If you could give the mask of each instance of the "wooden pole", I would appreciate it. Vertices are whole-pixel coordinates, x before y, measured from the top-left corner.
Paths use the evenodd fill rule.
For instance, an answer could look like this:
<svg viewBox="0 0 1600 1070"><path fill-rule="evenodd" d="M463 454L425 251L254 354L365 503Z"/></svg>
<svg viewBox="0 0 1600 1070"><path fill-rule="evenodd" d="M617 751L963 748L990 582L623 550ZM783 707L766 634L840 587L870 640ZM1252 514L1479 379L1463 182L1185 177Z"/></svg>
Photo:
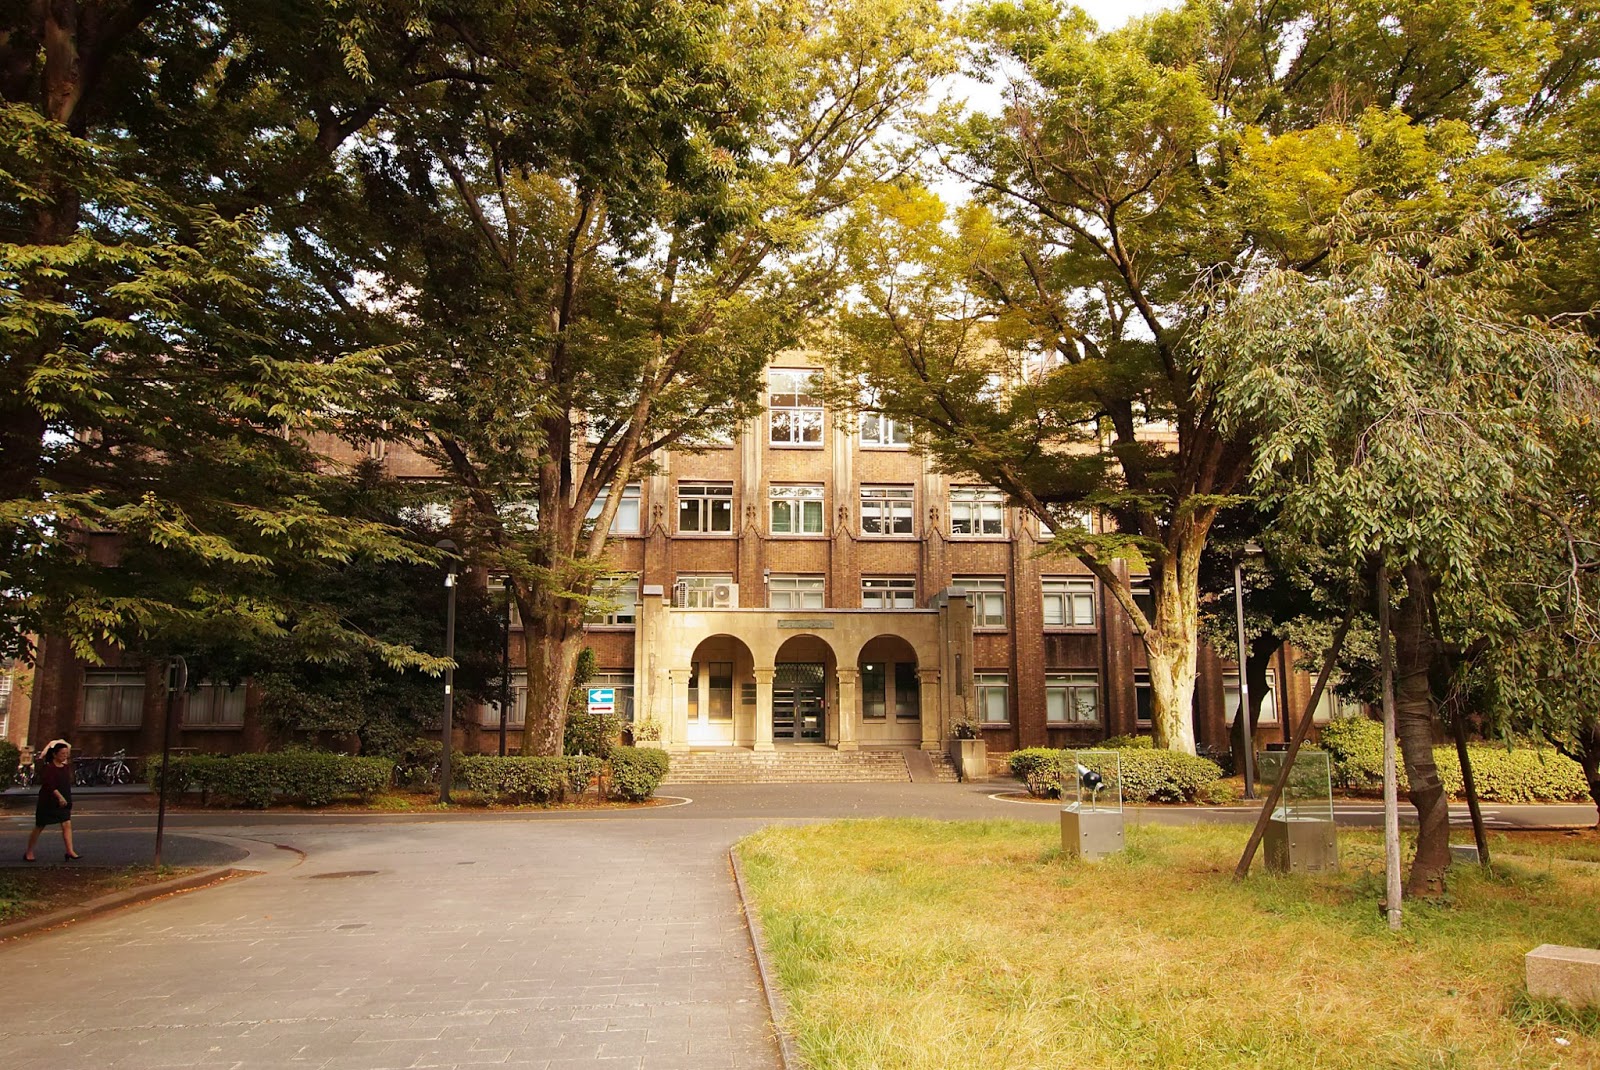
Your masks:
<svg viewBox="0 0 1600 1070"><path fill-rule="evenodd" d="M1401 926L1402 887L1397 790L1396 744L1396 713L1394 689L1394 671L1390 625L1389 584L1386 563L1380 562L1377 568L1377 591L1382 690L1384 765L1384 830L1386 873L1386 896L1384 908L1389 928L1397 932Z"/></svg>
<svg viewBox="0 0 1600 1070"><path fill-rule="evenodd" d="M1254 828L1235 871L1235 879L1242 879L1247 876L1255 854L1263 837L1272 813L1281 797L1299 750L1314 723L1315 710L1325 690L1355 614L1355 603L1353 598L1344 618L1335 634L1304 712L1296 727L1275 782L1266 797Z"/></svg>
<svg viewBox="0 0 1600 1070"><path fill-rule="evenodd" d="M1458 701L1454 705L1451 718L1454 737L1472 824L1475 842L1478 850L1480 866L1487 868L1491 865L1490 851L1467 744L1464 703Z"/></svg>

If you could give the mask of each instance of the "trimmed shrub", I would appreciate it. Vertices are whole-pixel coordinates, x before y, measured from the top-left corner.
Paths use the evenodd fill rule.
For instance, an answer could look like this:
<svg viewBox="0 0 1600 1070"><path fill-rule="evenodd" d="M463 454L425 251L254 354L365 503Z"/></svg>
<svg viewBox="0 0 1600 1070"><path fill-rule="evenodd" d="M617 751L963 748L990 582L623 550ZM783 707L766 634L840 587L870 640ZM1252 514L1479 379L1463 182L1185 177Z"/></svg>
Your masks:
<svg viewBox="0 0 1600 1070"><path fill-rule="evenodd" d="M1092 748L1087 747L1084 749L1153 749L1153 739L1147 735L1132 734L1111 737L1097 744Z"/></svg>
<svg viewBox="0 0 1600 1070"><path fill-rule="evenodd" d="M234 803L263 808L276 801L321 806L348 795L366 799L389 786L393 766L387 757L359 757L307 751L284 751L230 756L190 755L172 759L168 792L200 791L208 802ZM146 760L147 779L154 790L160 790L161 756L153 756Z"/></svg>
<svg viewBox="0 0 1600 1070"><path fill-rule="evenodd" d="M1468 747L1480 800L1506 803L1585 800L1589 797L1588 784L1580 765L1552 750L1523 748L1509 750L1493 744L1473 744ZM1383 726L1367 717L1352 717L1335 720L1323 728L1321 745L1330 755L1335 781L1347 788L1358 790L1380 790L1383 783ZM1458 757L1453 744L1434 748L1434 759L1445 791L1454 797L1465 792ZM1398 770L1398 790L1404 792L1410 788L1402 765Z"/></svg>
<svg viewBox="0 0 1600 1070"><path fill-rule="evenodd" d="M443 748L440 739L419 737L407 741L394 756L394 786L403 789L420 790L430 787L437 788ZM458 760L460 752L453 752L452 762Z"/></svg>
<svg viewBox="0 0 1600 1070"><path fill-rule="evenodd" d="M593 714L586 712L568 712L564 736L564 753L568 755L588 755L604 761L609 758L620 736L622 722L615 715Z"/></svg>
<svg viewBox="0 0 1600 1070"><path fill-rule="evenodd" d="M6 740L0 740L0 790L10 786L15 778L20 762L20 748Z"/></svg>
<svg viewBox="0 0 1600 1070"><path fill-rule="evenodd" d="M663 750L651 748L636 749L619 747L612 751L610 762L610 793L615 797L637 802L651 797L669 770L669 755Z"/></svg>
<svg viewBox="0 0 1600 1070"><path fill-rule="evenodd" d="M453 779L456 787L476 792L489 802L544 803L563 800L570 793L581 793L600 770L600 759L588 756L507 756L471 755L462 757L453 764Z"/></svg>
<svg viewBox="0 0 1600 1070"><path fill-rule="evenodd" d="M1221 770L1215 763L1203 758L1169 751L1130 746L1120 752L1123 799L1128 802L1176 802L1211 801L1213 786L1221 779ZM1013 752L1010 757L1010 769L1026 784L1029 793L1042 798L1061 797L1063 784L1072 784L1069 767L1072 751L1030 748Z"/></svg>

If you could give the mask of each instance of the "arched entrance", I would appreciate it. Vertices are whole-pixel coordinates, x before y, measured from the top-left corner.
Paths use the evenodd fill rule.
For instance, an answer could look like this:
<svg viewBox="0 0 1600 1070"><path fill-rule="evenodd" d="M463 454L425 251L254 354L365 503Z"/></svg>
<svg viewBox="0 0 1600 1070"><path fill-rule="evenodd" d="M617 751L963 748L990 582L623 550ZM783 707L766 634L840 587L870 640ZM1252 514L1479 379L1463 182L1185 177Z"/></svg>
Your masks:
<svg viewBox="0 0 1600 1070"><path fill-rule="evenodd" d="M824 743L830 738L828 712L836 704L830 683L834 678L837 665L831 648L826 641L815 635L797 635L789 638L780 646L775 657L773 685L772 732L774 743Z"/></svg>
<svg viewBox="0 0 1600 1070"><path fill-rule="evenodd" d="M737 636L718 634L702 640L695 649L686 680L688 695L684 742L692 746L728 746L753 737L753 659L750 649Z"/></svg>
<svg viewBox="0 0 1600 1070"><path fill-rule="evenodd" d="M916 651L908 641L897 635L877 635L863 645L858 656L860 716L859 740L863 745L882 744L915 745L921 741L921 684L918 673L919 665Z"/></svg>

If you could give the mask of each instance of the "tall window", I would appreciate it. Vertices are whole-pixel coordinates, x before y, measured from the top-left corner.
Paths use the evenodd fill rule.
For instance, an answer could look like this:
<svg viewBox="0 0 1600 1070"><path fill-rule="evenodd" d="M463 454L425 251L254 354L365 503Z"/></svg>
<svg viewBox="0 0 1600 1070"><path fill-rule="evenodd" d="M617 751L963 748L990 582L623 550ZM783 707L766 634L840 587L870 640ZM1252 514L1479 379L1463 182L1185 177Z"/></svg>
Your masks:
<svg viewBox="0 0 1600 1070"><path fill-rule="evenodd" d="M974 616L973 627L988 628L1004 627L1007 623L1005 600L1006 589L1004 577L980 576L955 576L952 581L954 586L964 588L972 602Z"/></svg>
<svg viewBox="0 0 1600 1070"><path fill-rule="evenodd" d="M521 727L525 722L527 690L527 675L525 671L517 670L511 674L507 721L508 727ZM499 724L500 696L499 678L497 676L487 690L492 697L489 701L483 704L480 711L480 725L487 728L497 728Z"/></svg>
<svg viewBox="0 0 1600 1070"><path fill-rule="evenodd" d="M0 739L6 738L6 734L9 728L9 715L13 686L13 666L7 665L0 668Z"/></svg>
<svg viewBox="0 0 1600 1070"><path fill-rule="evenodd" d="M977 696L977 705L980 722L986 724L1004 724L1009 722L1009 675L1005 672L980 672L974 674Z"/></svg>
<svg viewBox="0 0 1600 1070"><path fill-rule="evenodd" d="M490 577L487 583L487 594L491 611L498 618L503 620L507 613L510 618L510 627L514 629L522 627L519 608L509 589L506 576Z"/></svg>
<svg viewBox="0 0 1600 1070"><path fill-rule="evenodd" d="M1042 579L1043 622L1046 627L1093 627L1095 623L1095 597L1093 580L1085 578L1052 578Z"/></svg>
<svg viewBox="0 0 1600 1070"><path fill-rule="evenodd" d="M245 709L246 689L243 685L232 687L207 680L199 686L198 690L186 696L183 715L183 724L188 727L239 727L243 725Z"/></svg>
<svg viewBox="0 0 1600 1070"><path fill-rule="evenodd" d="M639 583L637 574L605 576L593 588L592 599L585 612L585 623L593 626L632 627L636 624L637 604L639 600Z"/></svg>
<svg viewBox="0 0 1600 1070"><path fill-rule="evenodd" d="M730 574L683 574L679 573L675 586L682 589L682 606L686 608L715 608L714 591L719 584L731 584L732 578Z"/></svg>
<svg viewBox="0 0 1600 1070"><path fill-rule="evenodd" d="M860 667L860 674L862 694L862 715L864 719L875 720L882 720L886 718L887 708L887 697L886 692L888 677L886 663L880 662L871 663L863 662Z"/></svg>
<svg viewBox="0 0 1600 1070"><path fill-rule="evenodd" d="M637 534L640 530L640 514L641 491L640 484L635 483L626 485L609 530L611 534ZM608 500L610 488L603 488L587 514L587 519L594 522L598 519Z"/></svg>
<svg viewBox="0 0 1600 1070"><path fill-rule="evenodd" d="M914 577L862 577L862 608L872 610L899 610L915 608L916 584Z"/></svg>
<svg viewBox="0 0 1600 1070"><path fill-rule="evenodd" d="M824 500L822 486L806 484L774 484L769 488L771 533L775 535L819 535L823 533Z"/></svg>
<svg viewBox="0 0 1600 1070"><path fill-rule="evenodd" d="M861 486L861 529L863 536L908 536L913 534L914 489L908 485Z"/></svg>
<svg viewBox="0 0 1600 1070"><path fill-rule="evenodd" d="M614 690L615 714L625 722L631 723L634 719L634 676L632 670L608 670L594 673L587 687L610 688Z"/></svg>
<svg viewBox="0 0 1600 1070"><path fill-rule="evenodd" d="M1130 592L1133 602L1153 625L1155 619L1156 607L1150 577L1148 575L1130 577Z"/></svg>
<svg viewBox="0 0 1600 1070"><path fill-rule="evenodd" d="M916 664L909 662L896 662L894 666L895 712L897 720L916 720L920 718L920 691Z"/></svg>
<svg viewBox="0 0 1600 1070"><path fill-rule="evenodd" d="M772 575L768 580L770 608L781 610L819 610L824 608L824 596L825 586L824 577L816 575Z"/></svg>
<svg viewBox="0 0 1600 1070"><path fill-rule="evenodd" d="M770 387L769 400L770 442L776 445L821 445L824 414L821 401L810 393L813 373L809 371L773 369L769 376Z"/></svg>
<svg viewBox="0 0 1600 1070"><path fill-rule="evenodd" d="M1319 701L1314 716L1315 723L1325 723L1333 719L1365 715L1365 710L1362 701L1337 695L1334 686L1339 682L1338 677L1330 679Z"/></svg>
<svg viewBox="0 0 1600 1070"><path fill-rule="evenodd" d="M722 722L731 721L733 714L733 662L707 662L705 666L707 678L708 693L704 712L707 720ZM688 688L698 714L700 710L699 682L701 665L694 661L691 665L691 675Z"/></svg>
<svg viewBox="0 0 1600 1070"><path fill-rule="evenodd" d="M1047 722L1054 724L1091 724L1099 722L1097 674L1092 672L1074 673L1046 673L1046 704Z"/></svg>
<svg viewBox="0 0 1600 1070"><path fill-rule="evenodd" d="M1238 672L1224 672L1223 679L1225 716L1228 724L1233 725L1241 703L1240 679ZM1274 724L1278 722L1276 703L1276 677L1275 670L1267 669L1267 691L1261 702L1260 722Z"/></svg>
<svg viewBox="0 0 1600 1070"><path fill-rule="evenodd" d="M901 447L910 445L910 429L905 421L874 412L862 412L860 430L861 443L865 446L882 447ZM877 405L877 395L869 391L863 394L861 401L864 406Z"/></svg>
<svg viewBox="0 0 1600 1070"><path fill-rule="evenodd" d="M1153 720L1153 694L1149 670L1136 670L1134 674L1136 717L1139 724L1150 724Z"/></svg>
<svg viewBox="0 0 1600 1070"><path fill-rule="evenodd" d="M975 486L952 486L950 490L950 510L951 532L952 536L1000 536L1004 534L1004 496L997 489Z"/></svg>
<svg viewBox="0 0 1600 1070"><path fill-rule="evenodd" d="M83 713L81 722L84 726L105 727L137 727L142 721L145 690L145 678L143 673L91 669L85 671L83 690Z"/></svg>
<svg viewBox="0 0 1600 1070"><path fill-rule="evenodd" d="M678 488L679 514L678 530L682 533L723 533L732 531L732 485L725 483L680 483Z"/></svg>

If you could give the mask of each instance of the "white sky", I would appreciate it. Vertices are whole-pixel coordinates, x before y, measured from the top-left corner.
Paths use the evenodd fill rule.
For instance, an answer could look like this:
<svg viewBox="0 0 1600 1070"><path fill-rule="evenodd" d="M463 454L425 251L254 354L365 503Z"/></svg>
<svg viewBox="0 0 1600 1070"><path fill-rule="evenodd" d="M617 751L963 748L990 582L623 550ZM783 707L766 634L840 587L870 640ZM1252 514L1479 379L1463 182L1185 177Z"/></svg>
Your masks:
<svg viewBox="0 0 1600 1070"><path fill-rule="evenodd" d="M1176 0L1074 0L1075 5L1087 12L1103 30L1114 28L1133 16L1162 8L1176 6Z"/></svg>

